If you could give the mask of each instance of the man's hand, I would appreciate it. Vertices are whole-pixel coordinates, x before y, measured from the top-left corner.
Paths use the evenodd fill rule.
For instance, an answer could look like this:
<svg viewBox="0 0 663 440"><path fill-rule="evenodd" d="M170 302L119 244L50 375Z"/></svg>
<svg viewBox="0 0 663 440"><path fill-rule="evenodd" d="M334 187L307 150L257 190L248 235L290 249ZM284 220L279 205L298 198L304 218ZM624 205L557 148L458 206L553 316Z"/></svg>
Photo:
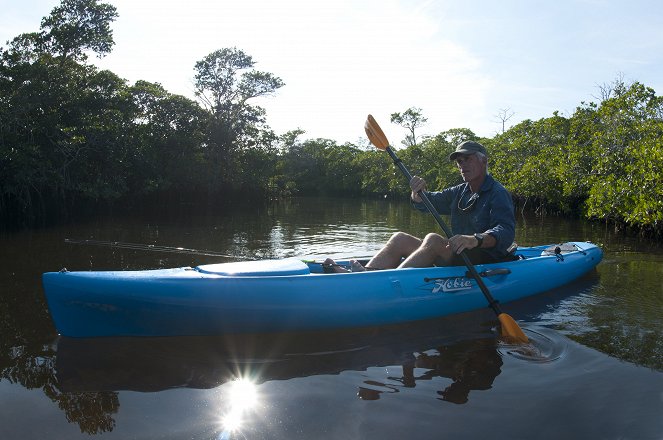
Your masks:
<svg viewBox="0 0 663 440"><path fill-rule="evenodd" d="M425 180L417 176L413 176L410 182L410 186L412 191L411 196L412 200L417 203L421 203L423 201L419 195L419 191L426 191L426 184Z"/></svg>
<svg viewBox="0 0 663 440"><path fill-rule="evenodd" d="M448 240L448 244L447 246L451 248L454 253L459 254L464 250L469 250L478 247L478 240L472 235L454 235Z"/></svg>

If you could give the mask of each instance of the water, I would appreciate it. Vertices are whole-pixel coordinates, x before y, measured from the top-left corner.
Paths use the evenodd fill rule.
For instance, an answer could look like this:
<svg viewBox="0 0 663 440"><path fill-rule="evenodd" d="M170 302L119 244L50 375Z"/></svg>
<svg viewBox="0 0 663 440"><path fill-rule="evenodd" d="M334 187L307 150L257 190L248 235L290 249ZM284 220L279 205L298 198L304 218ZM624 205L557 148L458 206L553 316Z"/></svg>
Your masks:
<svg viewBox="0 0 663 440"><path fill-rule="evenodd" d="M649 241L617 234L603 224L555 219L518 218L517 239L522 246L585 239L601 244L606 256L596 271L563 288L502 307L519 322L533 342L529 347L509 346L495 336L496 321L489 309L416 324L335 332L252 337L59 339L51 323L40 283L40 273L66 267L71 270L136 269L171 267L228 261L220 257L69 244L64 239L88 239L212 250L242 258L294 256L309 258L370 255L396 230L404 230L418 235L439 228L429 216L410 210L408 204L384 200L297 199L264 207L249 206L204 210L195 206L156 213L136 212L40 230L0 235L0 432L0 439L65 439L88 438L149 439L394 439L398 438L621 439L662 439L663 430L663 248Z"/></svg>

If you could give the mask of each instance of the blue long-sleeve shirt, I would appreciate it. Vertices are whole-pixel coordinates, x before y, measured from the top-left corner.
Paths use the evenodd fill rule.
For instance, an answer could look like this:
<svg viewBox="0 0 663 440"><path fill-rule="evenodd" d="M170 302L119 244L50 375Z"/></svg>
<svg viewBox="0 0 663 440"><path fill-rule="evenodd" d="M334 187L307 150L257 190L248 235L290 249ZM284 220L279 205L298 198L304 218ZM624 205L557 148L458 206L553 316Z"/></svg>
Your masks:
<svg viewBox="0 0 663 440"><path fill-rule="evenodd" d="M465 211L461 210L470 205L471 191L468 182L436 192L425 191L432 204L440 214L451 215L451 229L454 235L471 235L475 233L484 233L492 235L496 240L496 244L493 248L481 249L496 258L501 258L507 255L507 250L513 242L515 237L515 221L514 208L511 196L505 188L490 175L487 175L483 183L473 206ZM425 204L413 202L413 206L422 211L427 211Z"/></svg>

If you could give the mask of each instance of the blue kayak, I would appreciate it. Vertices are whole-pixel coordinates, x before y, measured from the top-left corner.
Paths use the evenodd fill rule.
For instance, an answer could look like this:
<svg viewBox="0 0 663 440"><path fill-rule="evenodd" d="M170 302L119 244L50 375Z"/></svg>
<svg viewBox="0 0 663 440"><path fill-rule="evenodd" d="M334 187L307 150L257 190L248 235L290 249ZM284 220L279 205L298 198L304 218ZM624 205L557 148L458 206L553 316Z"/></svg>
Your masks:
<svg viewBox="0 0 663 440"><path fill-rule="evenodd" d="M387 325L440 317L487 307L487 301L465 266L397 269L341 273L325 273L320 262L287 259L224 263L179 268L136 271L64 271L43 273L43 284L50 312L58 332L67 337L213 335L229 333L252 333L332 329ZM550 290L575 280L594 268L602 260L602 250L592 243L571 242L563 244L520 248L514 253L514 261L476 266L490 292L502 304ZM342 265L349 265L349 261L337 261Z"/></svg>

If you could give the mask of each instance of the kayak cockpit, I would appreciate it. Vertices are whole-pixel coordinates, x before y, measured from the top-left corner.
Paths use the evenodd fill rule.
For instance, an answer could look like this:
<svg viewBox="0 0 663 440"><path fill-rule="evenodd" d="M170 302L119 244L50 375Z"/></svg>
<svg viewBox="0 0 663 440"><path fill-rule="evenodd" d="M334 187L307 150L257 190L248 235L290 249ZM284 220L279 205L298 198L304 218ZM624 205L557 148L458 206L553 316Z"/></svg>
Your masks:
<svg viewBox="0 0 663 440"><path fill-rule="evenodd" d="M292 258L236 262L201 265L193 268L200 273L230 277L262 277L285 276L304 275L324 273L321 262L306 262L294 257ZM519 249L514 254L514 260L543 256L555 256L559 259L563 259L562 255L578 251L584 253L581 243L565 243L559 245L535 247ZM350 260L336 261L342 267L350 268ZM368 261L359 261L364 265Z"/></svg>

